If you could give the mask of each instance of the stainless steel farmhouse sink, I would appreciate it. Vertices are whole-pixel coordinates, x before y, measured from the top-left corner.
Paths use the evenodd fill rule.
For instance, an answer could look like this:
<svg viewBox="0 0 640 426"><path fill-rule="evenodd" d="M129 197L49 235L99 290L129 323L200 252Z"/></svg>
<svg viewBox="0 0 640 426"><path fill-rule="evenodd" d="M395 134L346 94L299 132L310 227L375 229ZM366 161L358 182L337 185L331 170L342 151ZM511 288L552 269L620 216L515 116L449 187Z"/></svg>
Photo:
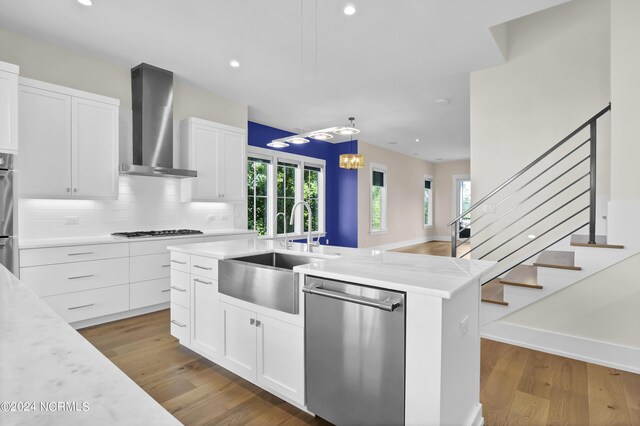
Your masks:
<svg viewBox="0 0 640 426"><path fill-rule="evenodd" d="M297 314L299 310L299 291L298 274L294 274L293 267L314 262L322 258L301 255L270 252L262 254L239 257L219 261L218 278L219 292L226 295L270 308L289 313Z"/></svg>

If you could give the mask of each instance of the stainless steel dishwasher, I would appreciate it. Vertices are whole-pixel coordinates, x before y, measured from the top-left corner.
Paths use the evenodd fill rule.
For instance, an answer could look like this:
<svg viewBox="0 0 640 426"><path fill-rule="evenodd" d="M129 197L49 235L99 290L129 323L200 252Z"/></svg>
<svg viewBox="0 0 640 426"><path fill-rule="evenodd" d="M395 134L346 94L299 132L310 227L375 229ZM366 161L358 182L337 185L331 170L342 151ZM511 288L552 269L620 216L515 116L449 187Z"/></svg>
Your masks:
<svg viewBox="0 0 640 426"><path fill-rule="evenodd" d="M308 276L303 289L305 296L305 349L306 397L308 409L317 415L337 425L404 425L405 393L405 324L404 293L380 289L349 283L329 280Z"/></svg>

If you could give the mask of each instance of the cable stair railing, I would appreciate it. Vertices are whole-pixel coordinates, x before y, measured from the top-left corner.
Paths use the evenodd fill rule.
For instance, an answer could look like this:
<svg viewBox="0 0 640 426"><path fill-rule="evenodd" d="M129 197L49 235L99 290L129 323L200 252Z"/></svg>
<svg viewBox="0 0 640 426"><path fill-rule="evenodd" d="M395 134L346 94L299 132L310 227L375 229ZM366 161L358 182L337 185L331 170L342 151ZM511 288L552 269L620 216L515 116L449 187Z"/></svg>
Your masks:
<svg viewBox="0 0 640 426"><path fill-rule="evenodd" d="M597 154L598 120L611 110L611 104L604 108L556 144L451 221L451 256L478 259L493 260L498 263L482 281L482 286L488 283L561 241L588 226L588 244L596 244Z"/></svg>

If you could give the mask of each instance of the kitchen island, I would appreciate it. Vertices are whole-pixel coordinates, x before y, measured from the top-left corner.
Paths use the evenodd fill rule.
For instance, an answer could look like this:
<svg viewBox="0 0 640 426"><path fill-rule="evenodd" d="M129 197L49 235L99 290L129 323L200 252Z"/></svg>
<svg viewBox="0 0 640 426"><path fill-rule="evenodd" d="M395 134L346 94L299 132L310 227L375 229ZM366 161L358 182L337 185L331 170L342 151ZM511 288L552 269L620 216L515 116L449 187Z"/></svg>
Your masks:
<svg viewBox="0 0 640 426"><path fill-rule="evenodd" d="M52 424L77 425L139 424L162 425L180 425L177 420L71 327L43 301L0 264L0 404L0 425Z"/></svg>
<svg viewBox="0 0 640 426"><path fill-rule="evenodd" d="M286 249L280 241L264 240L236 240L224 242L170 246L172 266L171 279L172 333L186 346L233 372L275 394L304 410L313 411L307 396L305 379L311 372L305 356L305 336L310 330L305 304L310 282L329 280L401 294L403 302L383 309L400 311L404 316L404 373L401 417L404 424L435 424L482 425L482 412L479 400L480 344L478 319L480 298L479 276L494 263L451 258L325 246L313 247L309 253L306 244L293 244ZM249 274L230 284L229 265L251 266L259 258L273 254L273 264L277 265L276 255L294 257L307 256L309 260L290 266L297 303L287 309L275 308L269 298L258 295L262 289L247 293L230 291L234 284L245 288ZM267 280L268 270L286 271L286 267L257 266L256 283ZM390 386L389 382L378 382L376 387ZM352 321L361 321L361 314Z"/></svg>

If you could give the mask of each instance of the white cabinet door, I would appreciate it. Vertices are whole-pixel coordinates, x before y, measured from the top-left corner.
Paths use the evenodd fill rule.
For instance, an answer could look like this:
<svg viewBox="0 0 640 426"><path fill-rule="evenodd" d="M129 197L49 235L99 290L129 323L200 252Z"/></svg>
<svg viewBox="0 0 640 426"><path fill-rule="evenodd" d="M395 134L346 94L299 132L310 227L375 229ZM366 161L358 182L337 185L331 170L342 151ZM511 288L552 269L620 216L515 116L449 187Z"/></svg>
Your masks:
<svg viewBox="0 0 640 426"><path fill-rule="evenodd" d="M20 195L24 197L51 198L70 197L71 191L71 96L25 86L20 86L19 93L19 129L21 149L19 159L20 183Z"/></svg>
<svg viewBox="0 0 640 426"><path fill-rule="evenodd" d="M255 382L256 378L256 314L250 311L223 303L221 303L223 318L223 365L228 369L249 381Z"/></svg>
<svg viewBox="0 0 640 426"><path fill-rule="evenodd" d="M15 153L18 149L18 78L17 74L3 71L0 71L0 150L2 151Z"/></svg>
<svg viewBox="0 0 640 426"><path fill-rule="evenodd" d="M220 135L221 139L221 149L222 153L218 168L220 172L220 190L223 200L228 201L239 201L244 200L245 196L246 178L246 146L245 135L241 133L223 130Z"/></svg>
<svg viewBox="0 0 640 426"><path fill-rule="evenodd" d="M223 324L218 292L218 284L217 280L191 275L191 295L192 299L191 304L191 313L192 317L191 324L191 344L194 349L207 356L216 359L220 357L222 340Z"/></svg>
<svg viewBox="0 0 640 426"><path fill-rule="evenodd" d="M272 390L304 406L304 333L302 328L258 314L257 319L258 338L257 343L257 382L261 387Z"/></svg>
<svg viewBox="0 0 640 426"><path fill-rule="evenodd" d="M117 198L118 194L118 106L81 98L72 97L72 190L74 196L92 198Z"/></svg>
<svg viewBox="0 0 640 426"><path fill-rule="evenodd" d="M211 127L194 124L191 133L192 139L190 149L191 163L198 174L197 178L191 179L192 189L192 201L210 201L219 199L221 195L219 185L219 171L216 165L219 163L220 155L219 145L220 131Z"/></svg>

